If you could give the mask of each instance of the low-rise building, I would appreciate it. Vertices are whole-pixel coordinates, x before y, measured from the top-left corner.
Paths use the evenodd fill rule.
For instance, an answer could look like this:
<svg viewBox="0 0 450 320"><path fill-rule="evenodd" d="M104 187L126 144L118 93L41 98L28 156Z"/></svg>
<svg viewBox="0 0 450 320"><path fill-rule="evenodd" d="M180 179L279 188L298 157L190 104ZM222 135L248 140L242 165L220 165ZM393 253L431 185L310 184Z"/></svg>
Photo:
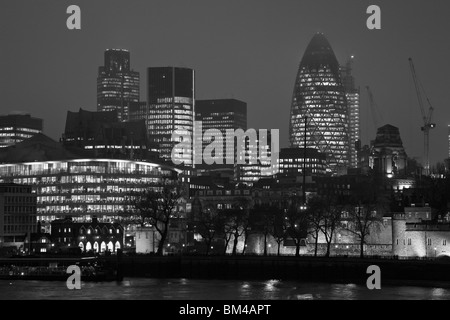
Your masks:
<svg viewBox="0 0 450 320"><path fill-rule="evenodd" d="M447 219L440 219L442 220L433 219L430 207L406 207L404 213L395 214L393 218L392 239L393 237L393 255L406 258L409 257L435 258L442 256L450 256L450 221Z"/></svg>
<svg viewBox="0 0 450 320"><path fill-rule="evenodd" d="M119 223L112 223L100 222L95 218L90 222L74 222L71 218L59 219L52 221L51 226L52 231L51 234L53 243L56 251L61 250L66 250L70 248L80 248L82 252L104 253L107 251L111 253L116 253L119 249L123 250L124 238L124 229Z"/></svg>

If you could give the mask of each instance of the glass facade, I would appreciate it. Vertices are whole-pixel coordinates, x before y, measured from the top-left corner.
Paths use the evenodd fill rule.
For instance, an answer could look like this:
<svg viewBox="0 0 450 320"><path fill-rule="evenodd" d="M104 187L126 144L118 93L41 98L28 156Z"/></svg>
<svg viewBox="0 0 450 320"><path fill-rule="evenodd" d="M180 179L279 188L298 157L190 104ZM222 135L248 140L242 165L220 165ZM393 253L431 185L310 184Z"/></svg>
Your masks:
<svg viewBox="0 0 450 320"><path fill-rule="evenodd" d="M192 137L194 121L194 92L194 72L192 69L171 67L156 67L154 68L148 68L148 100L146 104L142 103L133 105L130 111L130 120L137 120L144 119L146 123L148 136L151 143L158 146L158 150L162 159L169 161L171 160L172 150L178 141L172 141L172 133L176 132L177 134L185 136ZM175 160L182 162L186 165L192 166L192 147L190 152L184 152L183 157Z"/></svg>
<svg viewBox="0 0 450 320"><path fill-rule="evenodd" d="M202 121L202 132L203 142L202 153L205 148L213 139L210 134L206 133L207 130L216 129L220 131L225 138L227 129L233 130L240 129L247 130L247 103L233 99L221 99L219 100L196 100L196 121ZM231 154L236 155L236 145L227 148L226 144L226 140L224 137L223 158L223 165L207 165L201 166L206 168L229 167L233 169L234 165L226 165L226 155Z"/></svg>
<svg viewBox="0 0 450 320"><path fill-rule="evenodd" d="M14 145L34 136L35 135L42 132L43 128L43 120L38 118L34 118L29 115L8 115L4 116L0 116L0 148L10 147L8 146Z"/></svg>
<svg viewBox="0 0 450 320"><path fill-rule="evenodd" d="M298 147L303 148L304 144L306 125L306 147L316 149L327 155L328 170L336 174L340 168L348 167L350 158L349 153L349 115L345 90L341 80L339 65L330 44L323 34L318 33L312 39L301 61L295 83L291 107L290 138L291 147Z"/></svg>
<svg viewBox="0 0 450 320"><path fill-rule="evenodd" d="M97 83L97 111L108 111L117 110L119 120L124 121L128 120L129 109L131 104L139 102L140 96L140 76L138 72L130 70L130 55L129 51L121 49L109 49L105 51L105 65L99 68Z"/></svg>
<svg viewBox="0 0 450 320"><path fill-rule="evenodd" d="M125 197L132 191L140 192L155 184L156 189L163 179L176 179L176 172L172 168L152 163L127 160L105 159L81 159L79 160L49 161L7 164L0 164L0 182L11 182L22 184L31 185L37 197L37 216L39 221L50 222L56 219L71 216L75 222L89 221L94 215L100 219L116 219L124 212L123 208Z"/></svg>
<svg viewBox="0 0 450 320"><path fill-rule="evenodd" d="M238 162L244 162L244 164L236 164L234 169L236 181L251 186L261 178L273 176L276 172L277 166L276 159L272 164L272 131L265 129L261 129L255 132L254 139L252 139L252 133L245 137L245 146L242 150L236 149ZM278 139L277 135L274 139Z"/></svg>

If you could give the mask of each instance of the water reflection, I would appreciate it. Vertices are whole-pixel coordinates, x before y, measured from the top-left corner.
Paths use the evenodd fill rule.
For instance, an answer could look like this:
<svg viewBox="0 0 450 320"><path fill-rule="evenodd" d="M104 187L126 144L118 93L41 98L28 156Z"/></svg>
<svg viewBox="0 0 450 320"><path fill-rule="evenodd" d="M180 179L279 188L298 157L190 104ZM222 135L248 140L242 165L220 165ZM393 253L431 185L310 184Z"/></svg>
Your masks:
<svg viewBox="0 0 450 320"><path fill-rule="evenodd" d="M199 280L195 279L158 279L128 278L121 282L110 282L96 283L90 282L82 283L82 290L68 290L64 282L20 281L6 281L0 280L0 299L101 299L105 300L112 299L134 299L157 300L165 299L186 300L234 300L238 299L263 300L304 300L337 299L385 299L389 300L410 299L450 299L450 290L441 288L412 287L400 286L382 286L382 290L369 290L363 285L347 284L306 283L302 282L274 280L262 281Z"/></svg>

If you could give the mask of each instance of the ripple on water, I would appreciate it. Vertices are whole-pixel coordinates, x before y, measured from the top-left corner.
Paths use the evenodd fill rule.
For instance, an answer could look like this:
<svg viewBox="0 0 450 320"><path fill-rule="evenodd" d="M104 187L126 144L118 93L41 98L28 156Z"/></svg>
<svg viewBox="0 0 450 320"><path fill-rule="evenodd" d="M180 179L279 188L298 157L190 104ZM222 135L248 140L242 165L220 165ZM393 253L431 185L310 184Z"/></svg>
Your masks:
<svg viewBox="0 0 450 320"><path fill-rule="evenodd" d="M382 290L369 290L364 286L353 284L331 284L273 280L257 281L209 280L127 278L121 282L82 282L82 290L68 290L64 282L34 281L10 281L0 280L0 299L22 300L27 299L46 299L51 300L64 299L83 300L97 299L110 300L114 299L149 300L174 299L179 300L234 300L238 299L265 300L300 300L335 299L349 300L354 299L387 299L392 300L415 299L450 299L450 290L442 288L412 287L400 286L382 286Z"/></svg>

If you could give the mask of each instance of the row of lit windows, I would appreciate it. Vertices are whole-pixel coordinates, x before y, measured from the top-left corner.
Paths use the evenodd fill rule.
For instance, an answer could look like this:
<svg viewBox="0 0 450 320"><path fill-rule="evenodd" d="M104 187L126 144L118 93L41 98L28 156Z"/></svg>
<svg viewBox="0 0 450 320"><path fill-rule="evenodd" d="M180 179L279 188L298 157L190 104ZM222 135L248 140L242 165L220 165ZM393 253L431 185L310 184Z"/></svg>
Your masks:
<svg viewBox="0 0 450 320"><path fill-rule="evenodd" d="M403 245L406 245L411 246L412 244L412 239L410 238L406 239L408 240L404 239L403 241ZM426 240L428 246L432 246L432 238L427 238L427 242ZM445 239L442 240L442 245L445 246L447 245L447 240ZM399 245L399 239L396 239L396 245Z"/></svg>

